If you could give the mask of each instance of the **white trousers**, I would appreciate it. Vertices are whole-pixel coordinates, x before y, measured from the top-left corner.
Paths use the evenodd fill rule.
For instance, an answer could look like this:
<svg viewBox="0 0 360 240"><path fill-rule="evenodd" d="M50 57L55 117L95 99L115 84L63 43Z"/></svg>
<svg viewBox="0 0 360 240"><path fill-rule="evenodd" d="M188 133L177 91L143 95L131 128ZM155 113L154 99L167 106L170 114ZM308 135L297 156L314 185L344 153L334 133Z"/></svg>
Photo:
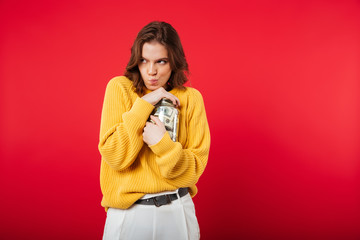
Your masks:
<svg viewBox="0 0 360 240"><path fill-rule="evenodd" d="M130 208L125 210L113 208L108 208L107 215L103 236L103 240L185 240L198 240L200 237L199 227L195 212L194 204L189 193L181 198L179 198L169 204L158 207L154 205L145 205L135 204Z"/></svg>

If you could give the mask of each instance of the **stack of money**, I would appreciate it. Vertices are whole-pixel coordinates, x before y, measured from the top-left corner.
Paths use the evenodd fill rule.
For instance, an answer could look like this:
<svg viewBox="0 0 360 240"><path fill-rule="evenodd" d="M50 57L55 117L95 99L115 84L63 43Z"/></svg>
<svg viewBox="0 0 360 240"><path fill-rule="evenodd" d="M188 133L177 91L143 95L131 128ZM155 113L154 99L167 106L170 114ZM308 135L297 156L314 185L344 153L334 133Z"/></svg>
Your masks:
<svg viewBox="0 0 360 240"><path fill-rule="evenodd" d="M165 127L171 138L174 142L177 141L178 136L179 115L179 111L171 101L171 100L165 98L161 100L155 105L155 108L152 114L153 115L159 118L160 121L164 123ZM153 122L152 120L149 121Z"/></svg>

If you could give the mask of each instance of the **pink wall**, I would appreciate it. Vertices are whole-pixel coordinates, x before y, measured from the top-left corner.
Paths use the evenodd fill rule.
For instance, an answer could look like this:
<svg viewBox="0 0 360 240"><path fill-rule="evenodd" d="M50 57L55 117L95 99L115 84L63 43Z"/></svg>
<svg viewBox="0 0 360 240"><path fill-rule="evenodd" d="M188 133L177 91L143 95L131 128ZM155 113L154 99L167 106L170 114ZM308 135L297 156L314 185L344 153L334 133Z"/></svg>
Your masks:
<svg viewBox="0 0 360 240"><path fill-rule="evenodd" d="M152 20L162 20L170 22L180 34L191 70L191 85L202 92L205 101L212 137L211 151L208 166L198 185L199 193L194 199L200 224L202 239L360 239L359 104L359 57L360 1L188 1L172 3L151 1L69 1L5 1L0 2L0 175L1 186L0 211L0 239L101 239L106 214L100 205L101 195L99 184L100 155L97 150L101 108L106 84L114 76L121 75L129 57L131 44L140 28Z"/></svg>

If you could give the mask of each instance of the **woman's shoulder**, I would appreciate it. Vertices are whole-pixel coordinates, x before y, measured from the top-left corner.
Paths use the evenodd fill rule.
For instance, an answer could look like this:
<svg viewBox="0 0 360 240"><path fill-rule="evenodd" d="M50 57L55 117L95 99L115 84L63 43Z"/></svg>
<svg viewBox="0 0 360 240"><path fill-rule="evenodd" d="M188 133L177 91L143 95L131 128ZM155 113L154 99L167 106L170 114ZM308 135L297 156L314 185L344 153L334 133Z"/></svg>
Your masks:
<svg viewBox="0 0 360 240"><path fill-rule="evenodd" d="M132 86L132 81L126 77L124 76L117 76L110 79L111 80L107 83L109 84L113 84L122 86L126 86L127 87Z"/></svg>
<svg viewBox="0 0 360 240"><path fill-rule="evenodd" d="M108 85L107 83L107 88L115 88L120 90L124 90L130 92L131 89L133 92L133 88L134 88L131 80L124 76L116 76L109 80Z"/></svg>
<svg viewBox="0 0 360 240"><path fill-rule="evenodd" d="M184 92L182 93L190 97L191 98L202 98L202 95L199 90L196 89L192 87L185 87L185 90L184 88L182 92Z"/></svg>

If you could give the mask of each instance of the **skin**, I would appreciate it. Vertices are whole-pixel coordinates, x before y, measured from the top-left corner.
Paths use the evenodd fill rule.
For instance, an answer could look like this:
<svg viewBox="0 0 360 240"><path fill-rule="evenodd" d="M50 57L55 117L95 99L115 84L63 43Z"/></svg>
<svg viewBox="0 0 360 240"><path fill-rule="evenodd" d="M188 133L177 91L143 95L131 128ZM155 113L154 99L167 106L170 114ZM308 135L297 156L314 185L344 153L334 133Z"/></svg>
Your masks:
<svg viewBox="0 0 360 240"><path fill-rule="evenodd" d="M171 69L170 64L168 60L168 54L167 49L163 45L156 41L153 41L144 43L142 50L142 59L138 66L138 67L146 88L152 91L141 98L146 101L153 105L154 105L158 102L163 98L167 98L171 100L176 106L180 106L180 102L178 98L169 92L165 90L167 83L171 75ZM143 134L143 141L150 146L150 145L154 145L160 141L166 132L165 126L158 118L154 116L150 116L155 123L147 122Z"/></svg>
<svg viewBox="0 0 360 240"><path fill-rule="evenodd" d="M144 129L143 136L143 141L150 146L155 144L159 142L162 138L166 132L165 125L156 117L152 115L150 117L155 123L155 124L151 122L146 122L146 125Z"/></svg>

